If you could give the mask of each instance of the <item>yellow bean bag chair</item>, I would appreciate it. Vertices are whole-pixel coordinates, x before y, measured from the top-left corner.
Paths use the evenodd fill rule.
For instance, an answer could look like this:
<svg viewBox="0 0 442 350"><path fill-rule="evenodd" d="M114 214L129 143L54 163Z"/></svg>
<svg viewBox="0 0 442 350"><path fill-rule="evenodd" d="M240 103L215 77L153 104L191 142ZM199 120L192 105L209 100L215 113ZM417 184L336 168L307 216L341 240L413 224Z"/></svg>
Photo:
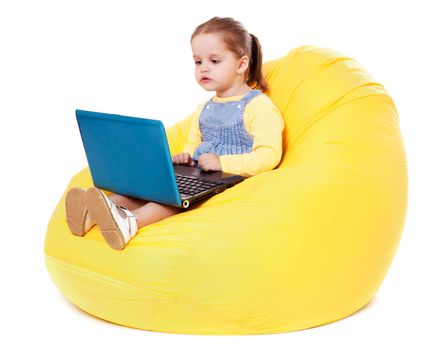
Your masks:
<svg viewBox="0 0 442 350"><path fill-rule="evenodd" d="M389 95L356 61L329 49L305 46L291 50L285 57L264 63L263 70L271 88L268 95L280 109L285 121L283 158L276 169L253 176L187 211L142 228L122 252L110 249L96 226L82 238L71 234L65 220L64 195L73 186L89 187L93 185L88 167L75 175L58 204L49 222L45 244L46 266L55 284L71 302L90 314L121 325L160 332L202 334L264 334L299 330L339 320L357 311L370 301L384 279L399 242L405 218L407 198L407 166L395 106ZM171 155L182 151L190 126L190 116L167 129Z"/></svg>

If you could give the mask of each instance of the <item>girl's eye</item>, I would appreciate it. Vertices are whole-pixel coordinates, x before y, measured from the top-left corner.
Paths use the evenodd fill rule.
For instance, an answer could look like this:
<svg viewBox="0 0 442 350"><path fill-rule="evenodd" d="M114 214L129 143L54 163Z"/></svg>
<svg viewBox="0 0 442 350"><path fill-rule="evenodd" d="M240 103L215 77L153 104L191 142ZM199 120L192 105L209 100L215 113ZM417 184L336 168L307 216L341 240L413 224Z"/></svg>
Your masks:
<svg viewBox="0 0 442 350"><path fill-rule="evenodd" d="M211 60L214 64L218 64L220 61L221 60ZM196 66L197 65L201 63L201 61L195 61Z"/></svg>

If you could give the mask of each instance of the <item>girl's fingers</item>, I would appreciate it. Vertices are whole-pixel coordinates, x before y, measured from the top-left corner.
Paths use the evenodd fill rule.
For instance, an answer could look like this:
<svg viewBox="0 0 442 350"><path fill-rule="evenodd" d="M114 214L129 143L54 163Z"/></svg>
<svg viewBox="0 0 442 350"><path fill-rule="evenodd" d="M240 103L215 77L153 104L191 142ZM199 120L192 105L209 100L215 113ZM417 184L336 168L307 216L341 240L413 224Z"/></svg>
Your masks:
<svg viewBox="0 0 442 350"><path fill-rule="evenodd" d="M195 163L189 153L181 153L172 157L173 162L179 164L187 164L192 166L196 164Z"/></svg>

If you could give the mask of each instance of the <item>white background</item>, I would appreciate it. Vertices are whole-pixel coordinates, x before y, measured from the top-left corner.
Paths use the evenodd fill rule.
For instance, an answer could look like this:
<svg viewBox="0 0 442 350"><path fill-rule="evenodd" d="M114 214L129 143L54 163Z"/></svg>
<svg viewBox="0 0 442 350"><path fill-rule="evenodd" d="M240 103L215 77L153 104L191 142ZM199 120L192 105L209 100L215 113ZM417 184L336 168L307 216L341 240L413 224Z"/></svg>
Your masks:
<svg viewBox="0 0 442 350"><path fill-rule="evenodd" d="M56 349L104 347L108 349L165 347L178 346L183 349L244 347L257 348L339 349L410 348L440 349L441 299L441 207L441 90L440 14L435 1L403 2L372 1L214 1L51 1L1 1L0 6L0 54L1 230L1 296L2 348L22 348L26 345ZM194 79L194 64L191 56L190 37L195 27L214 16L234 17L261 40L265 61L281 57L294 47L305 45L329 47L358 60L391 95L397 105L409 166L409 194L408 211L402 240L386 279L373 300L366 308L350 317L332 324L303 331L272 335L250 336L208 336L178 335L130 329L99 320L82 312L68 302L55 287L45 269L43 250L46 227L53 209L73 175L87 165L74 113L77 108L160 119L168 126L188 116L203 99L213 95L201 88Z"/></svg>

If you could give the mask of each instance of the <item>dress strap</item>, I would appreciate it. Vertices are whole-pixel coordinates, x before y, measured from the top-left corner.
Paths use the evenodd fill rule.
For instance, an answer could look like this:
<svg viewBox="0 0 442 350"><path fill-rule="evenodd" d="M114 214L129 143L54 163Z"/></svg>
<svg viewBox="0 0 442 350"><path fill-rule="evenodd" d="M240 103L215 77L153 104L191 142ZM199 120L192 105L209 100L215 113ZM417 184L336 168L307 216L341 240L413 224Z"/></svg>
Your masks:
<svg viewBox="0 0 442 350"><path fill-rule="evenodd" d="M252 89L254 90L249 91L241 100L244 104L245 105L249 102L254 98L259 95L262 94L261 90L257 89Z"/></svg>

